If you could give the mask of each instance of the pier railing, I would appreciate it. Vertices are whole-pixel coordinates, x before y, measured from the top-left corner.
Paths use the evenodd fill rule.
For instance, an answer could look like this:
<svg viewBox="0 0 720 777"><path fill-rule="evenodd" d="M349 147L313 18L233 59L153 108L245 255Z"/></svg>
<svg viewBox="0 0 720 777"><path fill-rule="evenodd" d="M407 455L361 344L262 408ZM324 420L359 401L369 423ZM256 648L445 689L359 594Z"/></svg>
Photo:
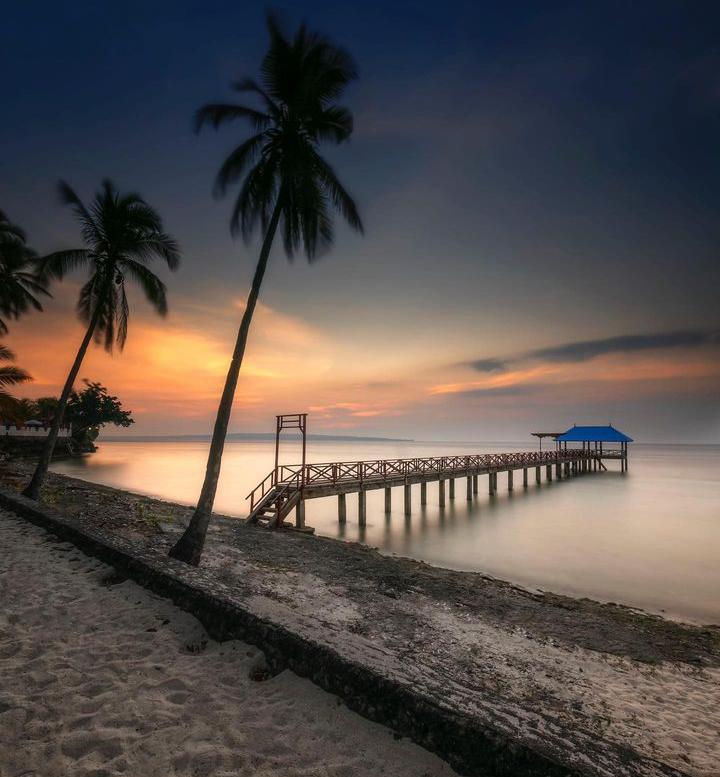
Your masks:
<svg viewBox="0 0 720 777"><path fill-rule="evenodd" d="M591 458L598 454L592 450L571 450L481 454L465 456L451 456L322 463L309 463L304 465L283 465L272 471L248 495L252 511L257 503L278 485L300 488L309 485L329 485L352 482L362 483L371 480L375 482L402 477L415 477L434 474L444 474L458 476L505 469L538 466Z"/></svg>

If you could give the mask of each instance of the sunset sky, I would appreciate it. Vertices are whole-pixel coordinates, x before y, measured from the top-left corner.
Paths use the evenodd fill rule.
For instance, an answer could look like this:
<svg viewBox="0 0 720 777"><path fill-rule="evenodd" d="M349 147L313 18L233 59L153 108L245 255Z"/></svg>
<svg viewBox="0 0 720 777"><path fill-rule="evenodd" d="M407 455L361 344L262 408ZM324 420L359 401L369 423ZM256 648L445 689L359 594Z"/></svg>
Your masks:
<svg viewBox="0 0 720 777"><path fill-rule="evenodd" d="M352 50L361 73L344 100L356 113L352 142L326 152L359 204L366 232L360 237L339 226L336 246L311 266L299 257L290 265L279 247L273 252L239 387L230 431L271 431L277 412L309 412L311 431L446 440L523 440L531 429L612 422L639 441L720 442L720 9L717 2L365 3L336 1L275 4L289 29L302 19ZM259 248L229 236L230 199L213 200L211 182L225 154L245 136L242 124L194 136L190 118L203 102L231 99L228 82L256 74L267 41L261 4L246 2L17 3L3 12L3 107L0 125L0 208L27 230L30 244L41 253L81 244L71 212L57 203L56 181L66 178L87 201L105 176L147 198L184 250L178 274L161 273L169 287L170 313L165 320L152 314L134 287L128 345L113 357L93 348L80 375L106 384L133 413L137 423L124 434L209 434ZM35 380L21 391L27 397L58 393L83 332L73 310L82 274L55 286L45 311L14 323L6 341Z"/></svg>

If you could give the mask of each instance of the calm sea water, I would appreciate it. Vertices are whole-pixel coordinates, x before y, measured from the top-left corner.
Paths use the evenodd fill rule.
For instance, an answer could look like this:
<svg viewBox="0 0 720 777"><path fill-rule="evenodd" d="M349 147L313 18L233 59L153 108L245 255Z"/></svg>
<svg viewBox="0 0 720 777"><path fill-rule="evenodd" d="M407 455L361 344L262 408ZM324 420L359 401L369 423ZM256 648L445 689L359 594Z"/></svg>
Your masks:
<svg viewBox="0 0 720 777"><path fill-rule="evenodd" d="M358 527L355 495L348 496L348 524L338 525L336 497L307 501L306 521L322 535L367 543L383 552L417 558L436 565L484 572L529 587L623 603L689 621L720 624L720 446L646 446L637 444L632 447L629 472L621 475L615 462L609 464L612 471L535 485L533 476L526 491L516 472L514 493L508 494L504 474L498 477L498 496L488 497L486 476L480 478L479 493L473 503L467 503L464 479L456 482L456 499L438 508L438 484L428 484L428 506L419 505L419 486L413 486L413 515L403 515L402 489L393 490L393 513L384 515L383 490L367 492L367 528ZM208 444L200 442L122 442L101 442L99 451L86 458L55 463L52 470L95 482L190 504L197 498L204 471ZM308 460L316 462L533 449L532 443L526 446L503 444L360 442L309 442ZM272 442L228 442L216 504L217 511L239 516L247 515L246 494L273 468ZM299 449L290 444L283 448L281 461L296 463Z"/></svg>

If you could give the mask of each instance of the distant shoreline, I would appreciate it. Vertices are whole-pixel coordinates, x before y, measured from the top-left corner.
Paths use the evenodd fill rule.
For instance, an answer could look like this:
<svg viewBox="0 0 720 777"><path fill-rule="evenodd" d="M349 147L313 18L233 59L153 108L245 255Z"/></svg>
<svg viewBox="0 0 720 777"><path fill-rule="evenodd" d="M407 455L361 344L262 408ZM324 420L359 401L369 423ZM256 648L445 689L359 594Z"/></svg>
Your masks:
<svg viewBox="0 0 720 777"><path fill-rule="evenodd" d="M154 435L132 436L102 436L97 442L183 442L187 441L210 442L211 435L188 435ZM308 434L306 438L310 441L324 441L387 442L416 442L413 438L393 438L374 436L333 435L313 434ZM232 433L227 435L227 441L272 441L276 436L272 433Z"/></svg>

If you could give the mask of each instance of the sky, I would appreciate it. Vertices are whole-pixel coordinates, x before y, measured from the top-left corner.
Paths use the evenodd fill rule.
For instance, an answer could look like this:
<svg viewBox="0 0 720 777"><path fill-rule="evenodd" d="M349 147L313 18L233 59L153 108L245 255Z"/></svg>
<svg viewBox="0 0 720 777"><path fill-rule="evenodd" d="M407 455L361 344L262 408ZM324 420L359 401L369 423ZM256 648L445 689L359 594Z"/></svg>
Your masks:
<svg viewBox="0 0 720 777"><path fill-rule="evenodd" d="M302 20L352 51L361 74L342 100L356 115L352 141L324 151L359 204L366 232L359 236L338 224L335 247L317 262L287 261L279 245L273 251L237 392L230 431L272 432L276 412L309 412L309 431L444 440L526 440L530 431L609 421L641 442L720 442L720 82L719 5L709 2L364 2L275 3L288 31ZM231 99L230 81L256 75L267 41L262 4L246 2L37 2L6 8L0 64L5 83L0 124L0 208L28 232L29 242L40 254L81 244L71 211L58 204L56 183L64 178L88 201L105 177L144 196L182 246L183 262L177 274L159 272L169 287L170 314L162 320L149 310L137 288L131 289L132 316L126 349L109 357L98 347L89 354L80 376L105 383L137 419L127 434L209 434L259 248L230 237L231 198L213 199L212 180L225 155L246 136L242 124L194 135L191 116L202 103ZM83 333L74 309L82 274L56 285L44 311L15 322L6 341L35 380L19 392L28 397L58 393Z"/></svg>

